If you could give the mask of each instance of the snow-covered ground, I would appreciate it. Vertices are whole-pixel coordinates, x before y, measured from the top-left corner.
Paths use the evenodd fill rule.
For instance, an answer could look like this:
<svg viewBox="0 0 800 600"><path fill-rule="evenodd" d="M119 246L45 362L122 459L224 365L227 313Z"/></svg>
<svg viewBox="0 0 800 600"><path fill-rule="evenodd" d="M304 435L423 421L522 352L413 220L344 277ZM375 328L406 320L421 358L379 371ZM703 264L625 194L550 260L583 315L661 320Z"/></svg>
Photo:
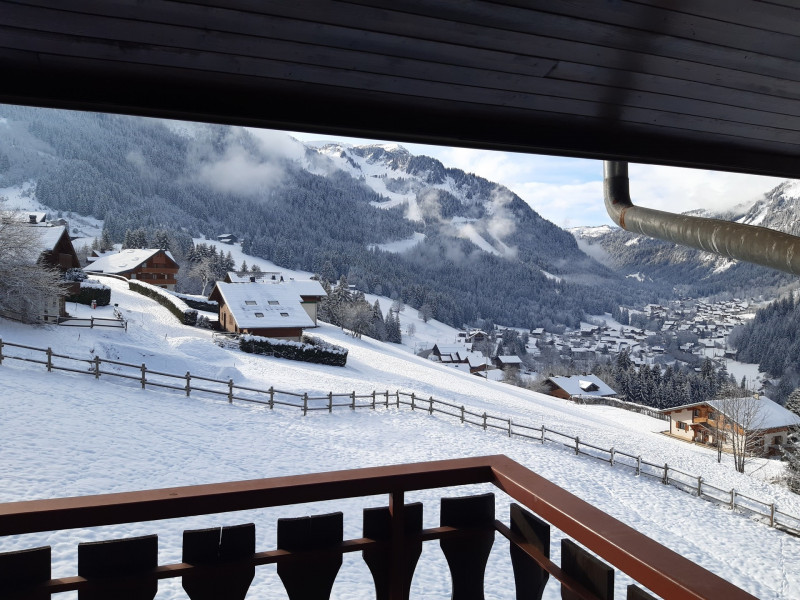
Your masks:
<svg viewBox="0 0 800 600"><path fill-rule="evenodd" d="M299 411L264 407L141 389L133 382L59 372L47 373L43 367L6 359L0 367L0 439L0 502L207 483L367 466L502 453L762 599L800 598L800 540L650 479L587 457L577 457L555 444L542 445L461 425L456 420L406 410L346 411L301 415ZM118 303L129 324L127 331L26 325L0 320L0 337L4 341L51 348L58 353L142 363L159 370L234 379L239 384L313 393L398 389L447 400L537 426L543 424L601 447L610 447L701 476L710 484L776 503L787 513L800 514L800 498L767 481L781 465L773 461L753 461L754 475L736 474L728 457L720 466L714 452L662 436L665 422L604 406L583 406L472 376L414 356L407 348L364 339L355 340L334 327L322 326L313 334L350 349L346 368L312 365L246 354L213 346L210 332L183 326L165 309L112 279L112 303ZM52 544L55 577L75 575L77 542L158 532L161 562L179 562L182 529L256 522L258 551L274 548L276 518L344 510L346 537L360 537L361 508L386 504L386 498L371 498L160 522L0 539L0 551ZM447 567L436 544L426 544L413 584L413 597L448 598L450 593ZM368 571L358 555L349 554L332 593L335 598L362 598L374 595ZM497 539L487 574L487 598L513 598L506 542ZM425 503L425 527L438 525L438 497L490 490L473 488L412 493L407 498ZM249 597L286 597L273 567L261 567ZM185 598L178 582L161 582L158 598ZM498 516L507 521L508 499L498 492ZM551 583L544 597L559 598L558 586ZM94 316L110 316L111 306L94 310ZM618 577L617 597L624 597L624 577ZM551 551L557 561L559 547L556 536ZM68 306L79 315L92 309Z"/></svg>

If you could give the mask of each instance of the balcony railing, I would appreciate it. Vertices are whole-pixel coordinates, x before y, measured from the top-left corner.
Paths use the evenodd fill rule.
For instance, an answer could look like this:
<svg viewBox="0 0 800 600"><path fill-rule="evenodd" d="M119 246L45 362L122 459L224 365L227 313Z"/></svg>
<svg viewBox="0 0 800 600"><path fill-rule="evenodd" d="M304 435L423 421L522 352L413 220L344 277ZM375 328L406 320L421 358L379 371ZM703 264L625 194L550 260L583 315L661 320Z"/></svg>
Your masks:
<svg viewBox="0 0 800 600"><path fill-rule="evenodd" d="M345 553L360 551L374 579L377 599L406 600L423 542L438 539L452 575L452 599L482 599L485 567L497 532L509 539L517 598L540 598L550 577L561 583L563 599L613 599L615 567L662 598L752 600L751 595L610 516L503 455L124 493L0 504L0 536L176 518L312 502L388 494L389 507L364 509L362 538L343 540L342 513L278 520L277 549L256 552L254 524L183 532L183 562L158 565L156 535L78 545L78 575L52 579L49 546L0 554L0 598L47 598L56 593L78 590L80 600L100 598L153 599L160 579L180 577L189 600L245 598L258 565L274 564L290 599L328 599ZM521 504L512 504L510 527L496 520L494 494L442 499L440 527L422 529L422 504L405 502L405 492L480 483L492 484ZM550 525L563 532L560 567L550 560ZM626 591L630 600L654 597L635 584Z"/></svg>

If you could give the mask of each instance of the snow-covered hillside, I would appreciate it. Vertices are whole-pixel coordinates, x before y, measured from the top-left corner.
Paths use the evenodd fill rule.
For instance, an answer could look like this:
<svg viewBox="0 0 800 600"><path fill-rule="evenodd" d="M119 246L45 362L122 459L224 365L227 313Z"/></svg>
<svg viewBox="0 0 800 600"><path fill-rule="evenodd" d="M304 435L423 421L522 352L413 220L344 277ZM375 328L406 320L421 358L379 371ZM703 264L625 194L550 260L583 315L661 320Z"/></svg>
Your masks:
<svg viewBox="0 0 800 600"><path fill-rule="evenodd" d="M41 366L5 359L0 367L2 458L0 462L0 502L226 481L414 461L503 453L762 599L800 598L800 540L653 480L635 477L631 471L575 455L553 443L544 445L464 426L453 420L405 410L348 411L303 415L297 410L264 407L141 389L134 382L47 371ZM405 348L353 337L326 325L313 333L350 351L345 368L312 365L246 354L212 345L210 332L180 325L170 313L150 300L127 290L125 283L111 280L112 298L128 320L128 331L24 325L0 320L0 338L7 342L51 348L58 353L142 363L159 370L234 379L238 384L314 393L399 389L454 402L537 426L542 423L596 445L614 448L702 476L708 483L755 497L774 500L787 512L800 515L800 498L762 480L780 464L763 460L754 475L739 475L728 462L718 466L714 452L665 438L663 422L609 407L583 406L482 379L416 357ZM257 525L257 549L275 548L275 520L279 517L344 510L346 537L360 537L361 507L386 504L385 497L153 523L2 539L0 551L52 544L55 576L73 575L76 569L75 548L78 541L158 532L161 562L179 561L182 529L254 521ZM428 598L450 597L448 569L436 545L426 545L411 595ZM333 592L336 598L372 597L371 579L359 556L349 554ZM506 543L497 540L488 571L488 598L513 598L505 583L510 574ZM285 598L273 567L260 568L250 596ZM425 502L425 526L437 525L438 498L477 490L411 493L408 498ZM162 583L158 598L184 598L177 582ZM499 518L507 519L508 499L498 496ZM559 598L557 585L549 586L546 598ZM623 598L623 578L619 578L617 594ZM89 308L70 305L70 310L91 312ZM101 317L112 308L106 307L92 313ZM558 543L553 543L553 556L558 559Z"/></svg>

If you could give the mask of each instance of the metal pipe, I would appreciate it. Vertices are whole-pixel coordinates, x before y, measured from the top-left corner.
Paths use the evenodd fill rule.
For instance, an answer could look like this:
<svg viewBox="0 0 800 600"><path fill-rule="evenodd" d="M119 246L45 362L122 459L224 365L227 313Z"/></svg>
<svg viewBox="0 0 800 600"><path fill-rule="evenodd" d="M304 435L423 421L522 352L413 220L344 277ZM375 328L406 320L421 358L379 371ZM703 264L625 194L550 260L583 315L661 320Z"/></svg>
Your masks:
<svg viewBox="0 0 800 600"><path fill-rule="evenodd" d="M629 191L628 163L621 161L604 161L604 192L606 209L613 221L623 229L657 239L695 248L729 258L748 262L800 275L800 237L795 236L764 227L742 224L716 219L675 214L636 206L632 204Z"/></svg>

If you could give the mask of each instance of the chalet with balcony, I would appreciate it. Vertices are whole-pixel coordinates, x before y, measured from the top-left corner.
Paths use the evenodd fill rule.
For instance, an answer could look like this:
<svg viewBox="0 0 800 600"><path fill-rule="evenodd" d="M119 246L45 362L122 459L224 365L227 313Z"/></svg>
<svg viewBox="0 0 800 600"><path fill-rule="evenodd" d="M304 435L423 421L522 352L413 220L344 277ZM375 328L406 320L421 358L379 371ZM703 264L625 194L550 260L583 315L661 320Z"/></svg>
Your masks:
<svg viewBox="0 0 800 600"><path fill-rule="evenodd" d="M219 310L219 323L224 331L288 340L301 341L303 329L315 326L315 322L306 311L298 294L292 287L281 285L266 285L254 282L246 283L235 283L217 282L208 299L218 302Z"/></svg>
<svg viewBox="0 0 800 600"><path fill-rule="evenodd" d="M89 264L84 270L90 273L114 274L130 279L140 280L155 286L171 290L175 289L177 275L179 266L169 251L162 249L125 249L117 253L104 254Z"/></svg>
<svg viewBox="0 0 800 600"><path fill-rule="evenodd" d="M800 427L800 417L764 396L709 401L684 405L662 410L670 419L669 435L685 441L698 443L716 447L721 443L724 448L730 447L730 432L734 427L743 433L747 427L752 427L747 433L757 436L756 453L771 456L779 456L781 447L787 443L789 434L794 427ZM733 402L749 403L748 410L735 410ZM748 413L747 422L736 422L745 420L738 415Z"/></svg>

